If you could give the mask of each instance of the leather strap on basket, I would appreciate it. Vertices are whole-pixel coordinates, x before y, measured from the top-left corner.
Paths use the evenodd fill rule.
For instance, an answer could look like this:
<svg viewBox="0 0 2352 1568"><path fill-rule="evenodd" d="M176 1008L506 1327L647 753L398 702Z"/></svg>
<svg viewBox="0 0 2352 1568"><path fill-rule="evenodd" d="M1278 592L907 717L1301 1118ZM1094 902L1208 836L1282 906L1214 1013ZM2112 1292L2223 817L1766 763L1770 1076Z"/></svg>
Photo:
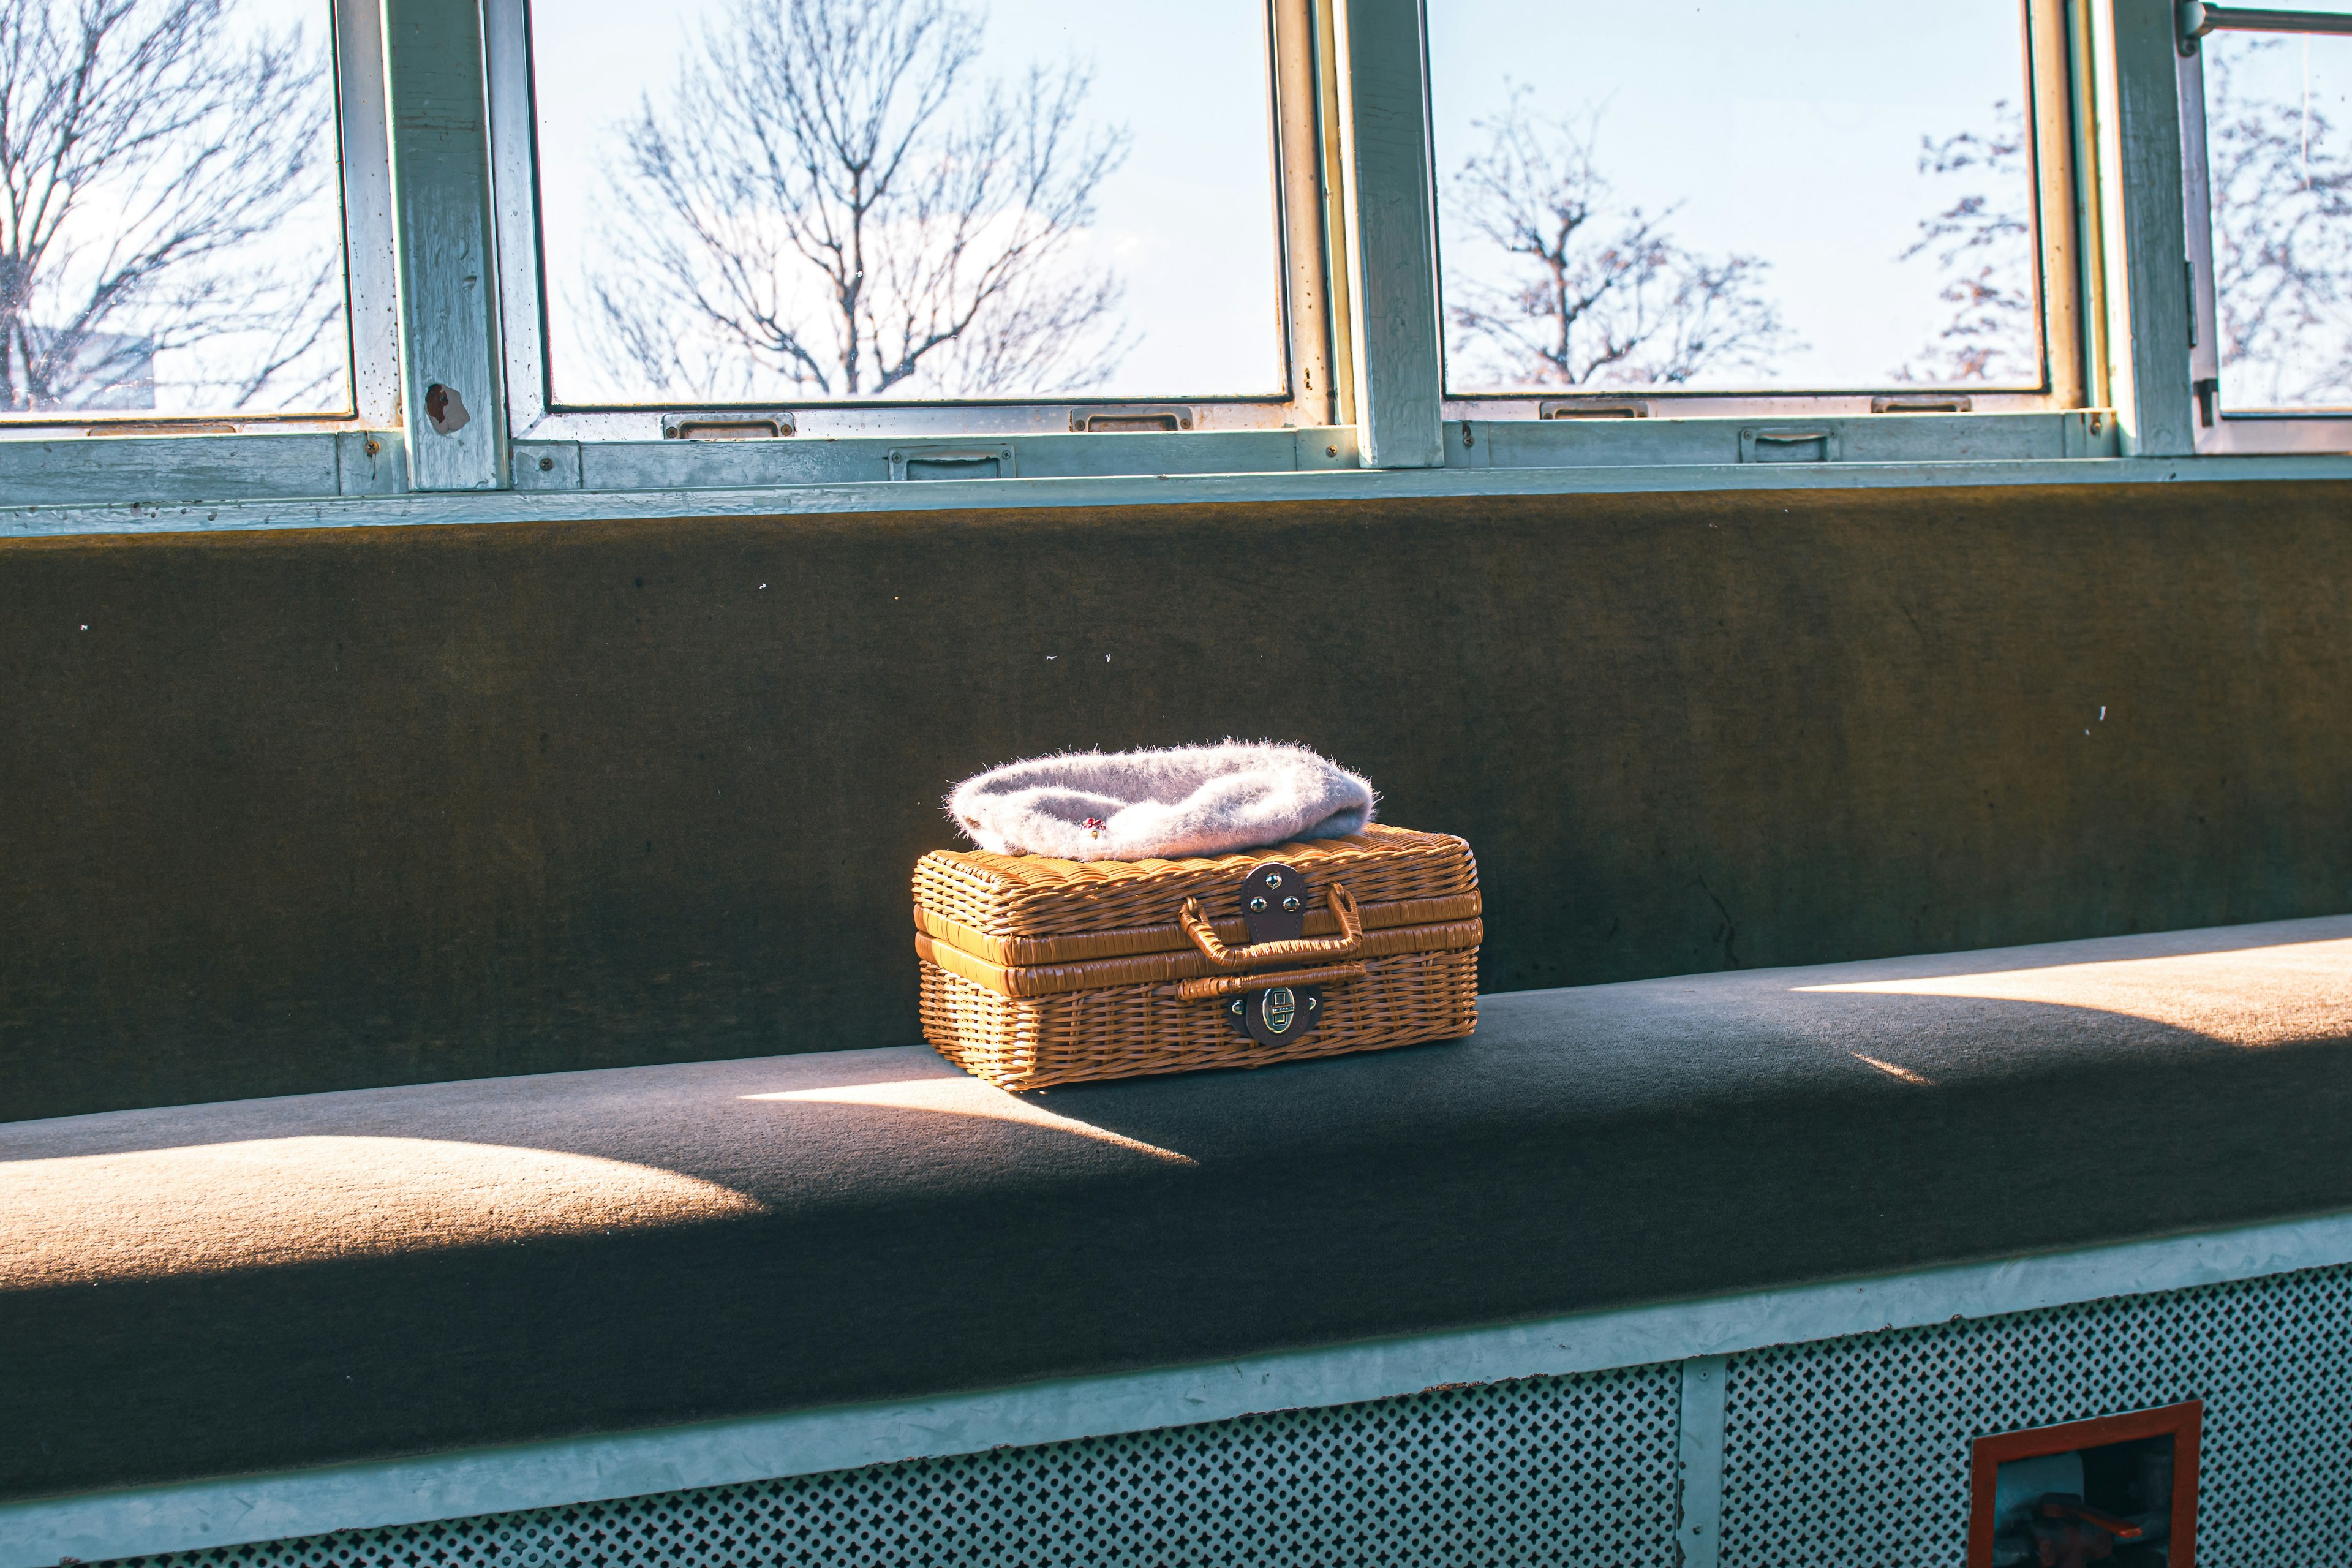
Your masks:
<svg viewBox="0 0 2352 1568"><path fill-rule="evenodd" d="M1230 974L1181 981L1171 989L1178 1000L1189 1002L1229 996L1278 985L1299 986L1331 984L1366 978L1367 971L1361 963L1349 963L1276 973Z"/></svg>
<svg viewBox="0 0 2352 1568"><path fill-rule="evenodd" d="M1327 902L1342 931L1338 937L1297 939L1262 942L1237 949L1227 949L1204 915L1198 899L1188 897L1180 913L1179 924L1210 964L1223 970L1241 970L1267 964L1309 959L1343 959L1353 956L1363 945L1364 934L1358 905L1342 884L1334 882L1327 891Z"/></svg>

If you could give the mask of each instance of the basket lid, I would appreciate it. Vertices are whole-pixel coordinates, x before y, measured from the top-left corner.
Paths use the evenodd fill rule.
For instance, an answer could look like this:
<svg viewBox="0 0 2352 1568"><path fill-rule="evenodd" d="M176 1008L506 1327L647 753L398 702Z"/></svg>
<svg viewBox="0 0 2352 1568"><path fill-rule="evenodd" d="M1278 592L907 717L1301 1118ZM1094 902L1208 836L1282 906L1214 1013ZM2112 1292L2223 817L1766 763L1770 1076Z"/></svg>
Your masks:
<svg viewBox="0 0 2352 1568"><path fill-rule="evenodd" d="M919 861L914 879L915 921L920 932L999 966L1064 963L1129 955L1186 951L1192 946L1176 920L1187 899L1198 899L1222 940L1236 944L1248 940L1241 905L1242 885L1257 868L1275 861L1297 868L1316 893L1303 934L1318 937L1338 931L1337 921L1322 905L1322 890L1341 882L1354 899L1368 931L1474 920L1480 912L1475 860L1465 839L1375 824L1349 837L1293 843L1211 858L1084 862L973 851L934 851Z"/></svg>

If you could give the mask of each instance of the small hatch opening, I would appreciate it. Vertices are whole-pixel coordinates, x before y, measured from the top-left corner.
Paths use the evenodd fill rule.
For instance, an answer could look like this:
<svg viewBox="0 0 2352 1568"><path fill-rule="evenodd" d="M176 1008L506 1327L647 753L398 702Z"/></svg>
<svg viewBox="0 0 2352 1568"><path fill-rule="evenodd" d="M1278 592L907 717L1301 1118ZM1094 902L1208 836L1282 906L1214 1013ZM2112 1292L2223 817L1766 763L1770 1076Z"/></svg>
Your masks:
<svg viewBox="0 0 2352 1568"><path fill-rule="evenodd" d="M2084 1568L2095 1563L2116 1568L2193 1568L2198 1443L2202 1405L2189 1404L1978 1439L1974 1452L1969 1559L1970 1568Z"/></svg>

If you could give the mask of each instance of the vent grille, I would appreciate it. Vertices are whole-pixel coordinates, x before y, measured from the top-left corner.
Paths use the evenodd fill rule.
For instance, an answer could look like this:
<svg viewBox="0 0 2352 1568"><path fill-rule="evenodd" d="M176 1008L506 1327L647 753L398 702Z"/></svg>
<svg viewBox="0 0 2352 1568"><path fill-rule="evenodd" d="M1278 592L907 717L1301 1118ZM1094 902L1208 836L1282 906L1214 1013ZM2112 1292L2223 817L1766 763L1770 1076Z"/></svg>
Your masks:
<svg viewBox="0 0 2352 1568"><path fill-rule="evenodd" d="M1247 1563L1302 1567L1539 1564L1621 1568L1660 1563L1675 1531L1679 1375L1671 1365L1435 1391L1397 1399L624 1500L131 1560L170 1568L385 1568L457 1563L471 1568L746 1568L754 1564L822 1564L828 1568L1200 1567Z"/></svg>
<svg viewBox="0 0 2352 1568"><path fill-rule="evenodd" d="M1722 1568L1783 1568L1790 1563L1958 1563L1964 1560L1971 1443L1979 1436L2200 1399L2205 1401L2197 1559L2200 1568L2260 1568L2345 1560L2340 1521L2352 1495L2352 1268L2331 1268L2158 1295L2122 1298L2017 1315L1772 1349L1733 1358L1729 1364L1721 1542Z"/></svg>
<svg viewBox="0 0 2352 1568"><path fill-rule="evenodd" d="M857 1568L1339 1568L1570 1563L1580 1568L1671 1568L1675 1562L1679 1369L1667 1365L1432 1391L1403 1398L627 1500L130 1560L161 1568L730 1568L761 1563ZM1722 1568L1782 1568L1789 1563L1957 1563L1963 1560L1970 1447L1976 1436L2197 1399L2205 1401L2199 1561L2208 1568L2255 1568L2342 1560L2336 1521L2352 1494L2352 1267L1771 1349L1729 1359L1720 1544Z"/></svg>

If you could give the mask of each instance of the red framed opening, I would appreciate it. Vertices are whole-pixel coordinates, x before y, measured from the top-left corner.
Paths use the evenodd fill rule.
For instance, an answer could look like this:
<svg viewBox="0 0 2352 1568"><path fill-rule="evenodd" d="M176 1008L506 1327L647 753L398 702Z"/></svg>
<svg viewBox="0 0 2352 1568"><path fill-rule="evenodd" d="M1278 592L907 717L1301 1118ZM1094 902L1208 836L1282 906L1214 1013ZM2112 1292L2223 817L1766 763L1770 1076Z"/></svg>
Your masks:
<svg viewBox="0 0 2352 1568"><path fill-rule="evenodd" d="M2094 1562L2119 1568L2194 1568L2201 1400L2165 1407L1981 1437L1973 1444L1968 1568L2073 1568Z"/></svg>

